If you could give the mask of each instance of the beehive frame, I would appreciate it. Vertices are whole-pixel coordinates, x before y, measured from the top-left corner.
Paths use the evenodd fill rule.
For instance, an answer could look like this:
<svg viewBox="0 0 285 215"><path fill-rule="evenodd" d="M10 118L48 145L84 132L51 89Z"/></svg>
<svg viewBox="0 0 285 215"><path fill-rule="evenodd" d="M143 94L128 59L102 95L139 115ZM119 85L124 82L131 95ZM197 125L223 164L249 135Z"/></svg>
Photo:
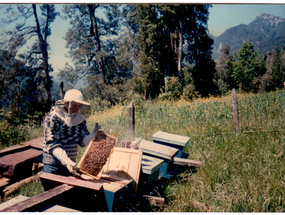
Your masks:
<svg viewBox="0 0 285 215"><path fill-rule="evenodd" d="M117 138L115 138L107 134L105 134L103 130L99 130L96 134L94 138L90 142L80 160L77 166L77 170L78 170L82 173L87 175L99 181L103 168L104 165L102 165L98 173L94 174L95 175L89 173L91 172L87 170L89 169L86 169L86 157L91 149L92 146L103 140L103 139L108 140L111 142L111 147L109 153L109 155L106 161L107 162L110 156L110 154L117 143ZM99 154L98 156L100 156Z"/></svg>

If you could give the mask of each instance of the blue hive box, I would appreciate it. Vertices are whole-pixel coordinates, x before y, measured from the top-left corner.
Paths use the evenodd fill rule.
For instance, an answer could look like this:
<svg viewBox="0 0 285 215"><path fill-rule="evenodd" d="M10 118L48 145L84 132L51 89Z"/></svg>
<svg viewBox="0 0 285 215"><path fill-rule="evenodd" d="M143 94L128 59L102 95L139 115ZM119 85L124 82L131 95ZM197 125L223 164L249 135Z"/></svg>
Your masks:
<svg viewBox="0 0 285 215"><path fill-rule="evenodd" d="M189 137L185 136L178 135L165 132L161 131L157 131L152 137L154 143L156 143L171 147L178 149L180 149L179 150L175 157L183 158L187 158L188 156L187 154L183 153L183 151L187 144L189 143L190 139Z"/></svg>

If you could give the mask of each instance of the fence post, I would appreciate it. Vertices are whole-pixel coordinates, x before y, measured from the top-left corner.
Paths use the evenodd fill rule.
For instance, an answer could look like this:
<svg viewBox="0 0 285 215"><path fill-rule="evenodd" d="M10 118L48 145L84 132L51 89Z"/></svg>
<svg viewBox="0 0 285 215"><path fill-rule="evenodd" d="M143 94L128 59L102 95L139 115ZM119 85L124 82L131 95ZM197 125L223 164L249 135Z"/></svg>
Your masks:
<svg viewBox="0 0 285 215"><path fill-rule="evenodd" d="M135 107L133 103L134 102L131 102L128 107L129 109L129 131L130 135L134 140L135 136Z"/></svg>
<svg viewBox="0 0 285 215"><path fill-rule="evenodd" d="M63 88L64 84L62 81L60 84L60 99L63 99L64 97L64 93Z"/></svg>
<svg viewBox="0 0 285 215"><path fill-rule="evenodd" d="M232 94L232 99L233 109L233 113L234 125L236 132L239 132L239 125L238 114L237 99L236 92L234 88L233 87Z"/></svg>

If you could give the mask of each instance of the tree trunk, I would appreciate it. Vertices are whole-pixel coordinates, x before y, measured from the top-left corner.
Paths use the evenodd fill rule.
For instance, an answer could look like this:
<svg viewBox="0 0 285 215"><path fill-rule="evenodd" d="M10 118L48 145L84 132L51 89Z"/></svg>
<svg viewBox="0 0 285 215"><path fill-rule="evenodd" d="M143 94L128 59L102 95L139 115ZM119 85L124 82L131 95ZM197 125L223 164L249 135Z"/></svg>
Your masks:
<svg viewBox="0 0 285 215"><path fill-rule="evenodd" d="M50 85L51 85L49 73L48 66L48 59L47 44L45 40L43 38L40 27L36 9L36 4L32 4L33 8L33 10L36 22L36 31L38 36L40 48L41 48L43 64L45 75L45 86L47 93L47 110L49 110L51 106L51 92ZM49 16L48 11L47 12L47 16L46 18L48 23ZM49 9L49 6L47 6L47 10L50 10Z"/></svg>
<svg viewBox="0 0 285 215"><path fill-rule="evenodd" d="M95 16L95 6L90 4L88 4L89 13L91 22L91 33L94 38L94 41L96 54L100 53L101 50L99 36L97 22ZM105 73L103 63L103 57L99 57L98 59L97 57L97 62L101 79L105 84Z"/></svg>
<svg viewBox="0 0 285 215"><path fill-rule="evenodd" d="M178 41L177 58L177 64L178 78L180 84L181 82L181 69L182 53L182 24L181 15L179 18L178 35Z"/></svg>

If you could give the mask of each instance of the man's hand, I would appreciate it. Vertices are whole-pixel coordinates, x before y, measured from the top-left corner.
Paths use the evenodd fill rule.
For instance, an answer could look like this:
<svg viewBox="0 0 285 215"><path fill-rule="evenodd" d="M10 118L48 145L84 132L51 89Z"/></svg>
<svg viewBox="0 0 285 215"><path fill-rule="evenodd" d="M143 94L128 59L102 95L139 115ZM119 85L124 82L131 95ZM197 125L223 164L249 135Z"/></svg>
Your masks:
<svg viewBox="0 0 285 215"><path fill-rule="evenodd" d="M66 167L69 171L70 173L75 174L76 174L75 168L76 164L76 162L72 161L67 155L67 154L62 148L58 147L54 149L53 149L52 153L62 164L62 165L66 166Z"/></svg>
<svg viewBox="0 0 285 215"><path fill-rule="evenodd" d="M76 168L76 163L71 160L70 160L66 163L65 167L66 166L70 173L75 174L76 174L75 166Z"/></svg>
<svg viewBox="0 0 285 215"><path fill-rule="evenodd" d="M84 137L83 142L83 146L87 146L90 142L92 140L93 140L96 134L99 130L102 130L102 126L97 123L96 123L92 132L93 133L91 133L88 135Z"/></svg>
<svg viewBox="0 0 285 215"><path fill-rule="evenodd" d="M94 133L101 129L103 129L102 126L97 123L96 122L93 132L94 130Z"/></svg>

